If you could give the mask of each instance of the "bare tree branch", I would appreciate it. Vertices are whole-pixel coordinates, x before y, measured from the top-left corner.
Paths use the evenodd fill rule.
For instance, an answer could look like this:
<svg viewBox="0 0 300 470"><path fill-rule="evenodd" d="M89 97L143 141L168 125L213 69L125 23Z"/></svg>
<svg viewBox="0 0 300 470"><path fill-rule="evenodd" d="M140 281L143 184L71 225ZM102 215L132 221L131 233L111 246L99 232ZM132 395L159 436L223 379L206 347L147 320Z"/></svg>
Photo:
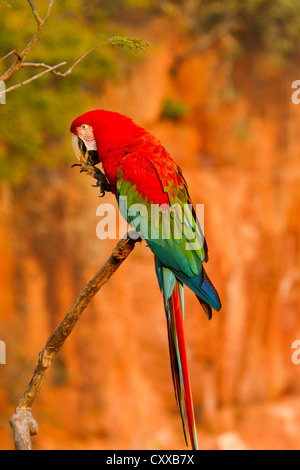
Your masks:
<svg viewBox="0 0 300 470"><path fill-rule="evenodd" d="M87 51L81 56L79 58L66 72L62 73L56 71L56 69L68 63L64 61L54 66L49 65L44 63L26 62L21 63L20 67L45 68L46 70L38 74L33 76L26 80L8 88L0 92L0 96L23 86L28 84L46 74L47 73L51 72L54 76L65 77L71 74L76 66L89 54L96 49L97 45L91 49ZM2 58L1 60L5 59L9 55L17 52L11 51L8 55Z"/></svg>
<svg viewBox="0 0 300 470"><path fill-rule="evenodd" d="M66 62L65 61L52 67L48 66L47 65L47 70L45 70L42 72L24 81L12 86L1 92L0 91L0 96L9 92L17 89L39 78L47 73L55 71L55 69L56 69L66 64Z"/></svg>
<svg viewBox="0 0 300 470"><path fill-rule="evenodd" d="M31 380L24 394L16 406L15 414L10 418L10 424L13 430L16 450L32 450L31 436L37 434L38 430L38 426L32 415L32 407L54 358L72 331L86 308L92 299L101 288L110 278L128 256L134 248L136 242L141 240L137 237L137 233L134 231L126 234L124 238L119 241L108 260L105 264L88 283L79 294L73 305L69 310L60 324L50 335L45 346L39 354L39 360L34 372Z"/></svg>
<svg viewBox="0 0 300 470"><path fill-rule="evenodd" d="M27 0L30 6L33 14L37 22L38 27L36 32L20 54L18 60L13 63L8 69L7 71L3 73L0 79L4 82L9 78L17 71L18 71L24 61L38 40L45 25L50 15L53 6L54 0L49 1L48 7L46 15L42 21L40 17L32 0Z"/></svg>
<svg viewBox="0 0 300 470"><path fill-rule="evenodd" d="M54 0L50 0L48 6L46 16L42 20L32 0L27 0L30 6L37 23L38 29L23 51L19 54L16 49L13 50L0 59L0 62L6 59L12 55L17 55L17 60L0 76L0 80L4 82L8 79L21 68L26 67L40 68L41 67L46 69L45 71L7 89L0 92L0 96L11 91L28 84L49 72L56 76L65 77L71 74L76 66L89 54L96 49L96 46L85 52L79 58L65 73L57 72L56 69L66 64L65 61L53 66L44 63L26 62L24 61L38 40L43 29L50 15Z"/></svg>
<svg viewBox="0 0 300 470"><path fill-rule="evenodd" d="M44 63L32 62L25 62L26 58L38 40L45 25L50 15L55 0L49 0L48 8L45 17L42 19L36 8L33 0L27 0L30 6L33 15L37 23L38 27L36 32L27 44L22 52L20 53L15 49L0 58L0 63L14 54L18 58L0 77L0 82L5 82L21 68L27 67L38 68L44 68L46 70L22 82L8 88L0 92L0 97L7 93L30 83L50 72L55 76L66 77L72 73L74 69L84 58L98 47L107 43L113 46L126 47L132 50L139 51L145 50L148 45L146 42L134 37L122 37L116 36L105 41L84 52L66 72L59 72L55 69L67 64L65 61L53 66Z"/></svg>
<svg viewBox="0 0 300 470"><path fill-rule="evenodd" d="M10 419L10 424L13 430L14 434L15 450L32 450L31 436L36 435L38 431L38 426L36 422L32 416L31 411L22 410L22 412L17 411Z"/></svg>
<svg viewBox="0 0 300 470"><path fill-rule="evenodd" d="M58 72L52 67L50 65L43 63L37 63L23 62L21 66L22 67L27 67L40 68L40 67L48 69L48 71L52 73L53 75L61 77L65 77L71 74L76 66L89 54L97 48L99 46L95 46L81 55L77 61L65 72L64 73ZM67 63L65 62L61 64L59 64L59 66L64 65Z"/></svg>
<svg viewBox="0 0 300 470"><path fill-rule="evenodd" d="M55 72L53 73L56 75L61 77L65 77L71 74L76 66L89 54L97 48L99 46L96 46L87 51L81 56L79 58L65 73Z"/></svg>
<svg viewBox="0 0 300 470"><path fill-rule="evenodd" d="M28 0L29 5L30 4L33 14L36 19L38 26L42 23L42 20L32 0ZM48 7L48 10L47 15L49 11L49 15L50 14L49 9ZM50 4L49 5L50 7Z"/></svg>
<svg viewBox="0 0 300 470"><path fill-rule="evenodd" d="M6 59L12 55L15 54L20 61L21 59L21 58L16 49L15 49L11 51L0 59L0 62Z"/></svg>

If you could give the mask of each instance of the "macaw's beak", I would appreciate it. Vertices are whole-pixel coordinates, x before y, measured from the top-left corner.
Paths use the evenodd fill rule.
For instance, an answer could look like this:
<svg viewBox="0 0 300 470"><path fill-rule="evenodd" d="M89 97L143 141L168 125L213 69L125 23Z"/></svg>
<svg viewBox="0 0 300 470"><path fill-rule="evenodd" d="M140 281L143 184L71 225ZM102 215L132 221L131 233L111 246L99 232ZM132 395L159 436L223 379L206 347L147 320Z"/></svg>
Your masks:
<svg viewBox="0 0 300 470"><path fill-rule="evenodd" d="M77 135L73 134L72 135L72 145L73 151L76 157L81 163L85 163L86 162L86 158L85 157L87 149L84 143Z"/></svg>
<svg viewBox="0 0 300 470"><path fill-rule="evenodd" d="M93 166L99 163L99 157L97 151L98 150L87 150L86 146L82 139L76 135L72 133L72 147L75 155L81 163L87 163L93 165Z"/></svg>

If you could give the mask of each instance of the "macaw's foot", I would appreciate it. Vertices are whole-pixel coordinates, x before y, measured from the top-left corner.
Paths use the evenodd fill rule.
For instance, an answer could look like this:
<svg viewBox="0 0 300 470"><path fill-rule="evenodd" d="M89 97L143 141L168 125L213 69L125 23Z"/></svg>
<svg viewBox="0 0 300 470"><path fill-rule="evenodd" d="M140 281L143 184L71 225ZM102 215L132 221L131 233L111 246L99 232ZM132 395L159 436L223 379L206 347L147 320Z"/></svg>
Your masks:
<svg viewBox="0 0 300 470"><path fill-rule="evenodd" d="M80 173L84 172L96 180L96 184L91 186L95 187L99 187L100 189L100 196L98 197L103 197L105 194L105 192L112 192L110 185L104 173L98 168L88 163L76 163L72 165L72 167L79 166L80 168Z"/></svg>

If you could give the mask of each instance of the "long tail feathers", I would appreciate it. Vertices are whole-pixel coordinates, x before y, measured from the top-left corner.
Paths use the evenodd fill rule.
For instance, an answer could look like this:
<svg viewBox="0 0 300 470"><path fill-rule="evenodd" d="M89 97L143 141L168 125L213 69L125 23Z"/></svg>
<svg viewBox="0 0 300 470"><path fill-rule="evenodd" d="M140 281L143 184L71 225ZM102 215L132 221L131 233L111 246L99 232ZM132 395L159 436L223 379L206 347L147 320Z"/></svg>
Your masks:
<svg viewBox="0 0 300 470"><path fill-rule="evenodd" d="M192 447L196 451L198 448L196 430L193 406L192 396L189 375L183 325L183 312L182 303L183 297L181 293L182 286L176 279L172 294L169 299L165 299L165 306L168 328L169 347L172 373L174 387L176 399L180 410L186 443L187 443L187 438L186 419L187 421L189 434Z"/></svg>
<svg viewBox="0 0 300 470"><path fill-rule="evenodd" d="M187 426L193 450L198 450L195 420L193 406L187 359L183 325L184 311L183 285L181 281L177 279L172 271L164 266L156 256L155 261L156 272L160 288L163 294L168 330L168 334L170 358L175 395L180 411L183 427L186 442L188 446L187 433Z"/></svg>
<svg viewBox="0 0 300 470"><path fill-rule="evenodd" d="M157 256L155 256L155 266L159 285L163 295L168 328L168 334L170 358L175 395L180 411L186 443L187 443L187 421L190 439L193 449L198 449L193 404L189 377L183 325L184 310L183 289L183 284L187 285L196 295L208 318L212 318L212 307L219 312L221 305L220 299L217 292L206 273L203 267L201 273L194 277L188 277L182 272L176 271L176 276L172 270L163 265Z"/></svg>

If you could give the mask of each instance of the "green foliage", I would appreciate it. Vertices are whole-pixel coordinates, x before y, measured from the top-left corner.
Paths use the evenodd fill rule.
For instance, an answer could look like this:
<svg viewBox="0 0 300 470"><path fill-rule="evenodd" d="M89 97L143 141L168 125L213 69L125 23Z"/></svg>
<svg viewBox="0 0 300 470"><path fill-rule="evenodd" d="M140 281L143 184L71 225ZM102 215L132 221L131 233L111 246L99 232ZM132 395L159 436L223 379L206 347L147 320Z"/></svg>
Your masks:
<svg viewBox="0 0 300 470"><path fill-rule="evenodd" d="M12 0L0 0L0 2L9 7L11 7Z"/></svg>
<svg viewBox="0 0 300 470"><path fill-rule="evenodd" d="M151 0L125 0L125 5L127 5L129 7L146 8L146 9L151 7Z"/></svg>
<svg viewBox="0 0 300 470"><path fill-rule="evenodd" d="M117 46L123 48L127 48L132 51L137 52L144 52L149 45L144 41L140 39L135 37L119 36L115 36L111 38L107 41L113 46Z"/></svg>
<svg viewBox="0 0 300 470"><path fill-rule="evenodd" d="M66 60L67 64L61 71L67 70L83 53L96 45L101 45L83 60L70 76L62 79L49 74L7 95L5 105L0 105L0 177L20 181L33 164L54 165L73 157L70 147L69 126L74 117L96 106L104 81L117 79L122 56L126 64L133 64L135 55L129 53L145 51L147 43L134 37L122 36L122 31L111 24L134 24L147 21L158 15L177 16L178 21L172 23L182 29L182 24L196 39L212 31L214 27L227 21L231 21L230 29L236 38L236 51L243 54L257 51L271 55L278 63L300 51L300 1L290 0L187 0L122 0L59 0L54 6L47 24L38 42L26 60L33 62L42 62L53 65ZM0 31L1 57L15 49L21 52L36 30L37 25L27 1L21 0L0 0ZM162 116L169 119L179 119L188 111L183 103L179 103L173 98L168 98L163 107ZM38 69L23 68L6 83L7 87L26 79L36 73ZM0 76L16 58L12 54L8 59L0 62ZM48 1L36 0L35 4L42 18L45 13ZM124 50L120 55L119 48Z"/></svg>
<svg viewBox="0 0 300 470"><path fill-rule="evenodd" d="M55 166L74 158L71 147L69 127L74 118L90 109L97 108L97 98L101 96L103 85L107 79L114 80L118 78L118 68L122 60L130 65L130 56L121 54L112 45L121 47L137 52L145 49L146 43L136 38L114 36L121 31L110 27L105 18L105 12L98 7L94 7L93 14L84 0L63 0L54 3L52 12L39 40L30 53L26 61L31 62L42 62L50 65L54 65L66 60L68 64L58 70L63 73L86 51L97 45L100 45L73 70L72 74L64 78L56 77L49 73L37 80L6 95L6 104L0 104L0 179L8 179L15 182L22 181L33 165ZM1 57L16 48L21 52L35 32L37 26L28 3L23 0L15 1L10 9L1 8L0 31ZM6 82L7 88L28 78L43 70L27 67L21 69ZM13 55L0 63L0 76L17 57ZM42 18L45 13L46 2L36 0L35 4Z"/></svg>
<svg viewBox="0 0 300 470"><path fill-rule="evenodd" d="M200 37L207 33L211 32L214 27L225 22L230 22L229 30L235 35L242 53L250 51L266 53L278 61L283 60L298 52L300 44L300 0L294 0L173 0L113 0L95 0L105 5L108 17L117 18L124 17L123 21L127 21L133 23L146 21L158 15L168 15L177 20L176 24L181 28L183 27L195 37Z"/></svg>
<svg viewBox="0 0 300 470"><path fill-rule="evenodd" d="M242 47L241 51L247 51L251 50L264 52L279 60L298 52L300 44L300 1L292 0L207 0L186 2L185 0L168 0L168 4L173 6L177 12L177 16L183 19L192 34L201 35L208 33L216 26L225 21L232 22L231 30Z"/></svg>
<svg viewBox="0 0 300 470"><path fill-rule="evenodd" d="M182 26L196 38L211 32L217 26L226 22L230 23L229 29L236 38L240 53L257 52L265 53L272 57L277 63L283 63L285 59L299 54L300 38L300 0L294 0L172 0L113 0L94 0L94 3L100 3L105 6L107 18L119 19L132 24L145 22L158 15L167 15L178 20L172 24L177 24L182 31Z"/></svg>
<svg viewBox="0 0 300 470"><path fill-rule="evenodd" d="M245 118L243 119L239 118L234 124L234 132L237 139L242 140L247 140L250 136L250 122L249 120Z"/></svg>
<svg viewBox="0 0 300 470"><path fill-rule="evenodd" d="M162 108L161 117L167 119L173 120L177 120L185 116L188 112L188 108L186 104L171 97L168 97L165 101Z"/></svg>

